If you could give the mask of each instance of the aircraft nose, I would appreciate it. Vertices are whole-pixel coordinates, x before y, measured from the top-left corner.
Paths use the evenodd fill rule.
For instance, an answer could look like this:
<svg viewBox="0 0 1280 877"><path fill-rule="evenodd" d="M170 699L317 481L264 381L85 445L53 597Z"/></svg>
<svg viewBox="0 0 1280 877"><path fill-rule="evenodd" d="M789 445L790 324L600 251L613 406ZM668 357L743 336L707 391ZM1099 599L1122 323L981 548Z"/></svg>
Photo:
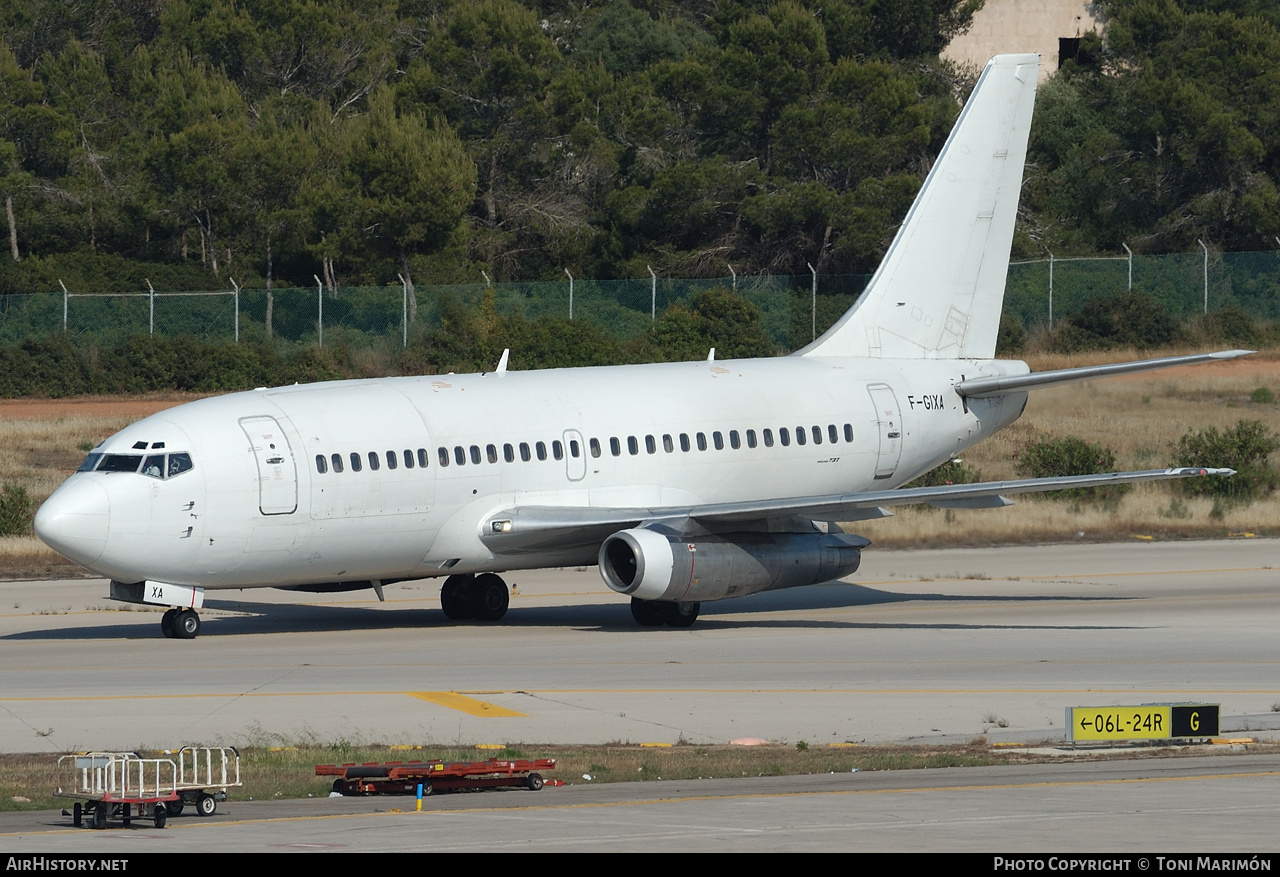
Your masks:
<svg viewBox="0 0 1280 877"><path fill-rule="evenodd" d="M86 566L97 560L104 552L109 529L110 504L108 494L102 486L94 481L81 478L74 478L58 489L37 511L34 521L34 528L38 537L56 551L69 559Z"/></svg>

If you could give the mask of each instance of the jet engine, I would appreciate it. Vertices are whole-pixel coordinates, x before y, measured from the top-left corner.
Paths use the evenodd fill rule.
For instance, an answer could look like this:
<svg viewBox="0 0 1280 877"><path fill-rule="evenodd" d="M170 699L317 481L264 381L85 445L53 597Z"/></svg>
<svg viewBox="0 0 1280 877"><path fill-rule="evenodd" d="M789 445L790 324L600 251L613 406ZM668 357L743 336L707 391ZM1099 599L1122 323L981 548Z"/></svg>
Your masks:
<svg viewBox="0 0 1280 877"><path fill-rule="evenodd" d="M616 532L604 541L599 552L599 567L607 585L617 592L643 600L682 601L710 601L765 591L815 584L844 576L858 570L861 550L871 543L860 536L843 534L747 532L701 536L691 539L649 528L635 528Z"/></svg>

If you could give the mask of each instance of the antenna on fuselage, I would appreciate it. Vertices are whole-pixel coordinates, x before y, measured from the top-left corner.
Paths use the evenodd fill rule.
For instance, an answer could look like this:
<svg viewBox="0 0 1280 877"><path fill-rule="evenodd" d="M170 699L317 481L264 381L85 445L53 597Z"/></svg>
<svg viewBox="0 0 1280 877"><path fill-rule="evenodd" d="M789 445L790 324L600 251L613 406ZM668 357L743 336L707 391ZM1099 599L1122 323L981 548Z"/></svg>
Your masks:
<svg viewBox="0 0 1280 877"><path fill-rule="evenodd" d="M715 361L715 347L711 347L706 361L711 362Z"/></svg>
<svg viewBox="0 0 1280 877"><path fill-rule="evenodd" d="M507 371L507 367L509 356L509 348L504 350L496 369L496 374L503 374Z"/></svg>

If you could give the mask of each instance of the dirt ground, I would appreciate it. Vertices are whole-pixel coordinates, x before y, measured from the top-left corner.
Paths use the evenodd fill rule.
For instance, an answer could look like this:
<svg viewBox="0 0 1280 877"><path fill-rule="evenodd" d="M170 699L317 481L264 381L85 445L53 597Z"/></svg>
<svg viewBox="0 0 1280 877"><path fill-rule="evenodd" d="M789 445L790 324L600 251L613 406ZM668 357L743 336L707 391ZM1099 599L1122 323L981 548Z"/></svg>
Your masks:
<svg viewBox="0 0 1280 877"><path fill-rule="evenodd" d="M126 397L83 396L61 399L36 399L32 398L0 399L0 418L22 420L51 420L71 416L129 417L139 419L171 407L201 398L198 394L174 394L156 396Z"/></svg>

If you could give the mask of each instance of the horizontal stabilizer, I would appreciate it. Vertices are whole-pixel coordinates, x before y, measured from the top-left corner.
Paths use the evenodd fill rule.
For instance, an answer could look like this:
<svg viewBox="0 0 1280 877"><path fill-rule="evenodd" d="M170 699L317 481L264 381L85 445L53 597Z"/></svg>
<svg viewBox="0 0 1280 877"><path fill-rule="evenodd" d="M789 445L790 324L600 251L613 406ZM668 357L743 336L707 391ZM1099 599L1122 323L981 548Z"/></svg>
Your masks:
<svg viewBox="0 0 1280 877"><path fill-rule="evenodd" d="M1146 360L1035 372L1029 374L976 378L963 381L954 386L955 391L964 397L973 398L1001 395L1008 392L1022 392L1117 375L1138 373L1178 366L1228 360L1255 353L1249 350L1231 350L1211 353L1158 358Z"/></svg>

